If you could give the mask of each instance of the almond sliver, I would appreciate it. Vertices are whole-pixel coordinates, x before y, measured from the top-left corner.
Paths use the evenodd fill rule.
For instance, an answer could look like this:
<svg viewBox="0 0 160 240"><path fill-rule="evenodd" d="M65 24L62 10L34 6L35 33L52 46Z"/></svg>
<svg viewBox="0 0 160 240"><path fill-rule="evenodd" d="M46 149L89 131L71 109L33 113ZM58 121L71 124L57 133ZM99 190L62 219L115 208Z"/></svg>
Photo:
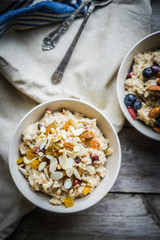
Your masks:
<svg viewBox="0 0 160 240"><path fill-rule="evenodd" d="M73 175L74 172L74 169L72 168L67 168L66 170L66 174L69 178L70 177Z"/></svg>
<svg viewBox="0 0 160 240"><path fill-rule="evenodd" d="M82 134L84 132L84 128L78 128L80 129L76 129L74 132L74 136L78 136Z"/></svg>
<svg viewBox="0 0 160 240"><path fill-rule="evenodd" d="M72 185L72 183L71 179L67 179L64 183L64 187L67 189L70 189Z"/></svg>
<svg viewBox="0 0 160 240"><path fill-rule="evenodd" d="M23 168L22 167L18 167L19 171L25 176L29 175L28 174L27 171Z"/></svg>
<svg viewBox="0 0 160 240"><path fill-rule="evenodd" d="M81 180L81 177L78 172L77 169L74 169L74 174L76 177L77 178L80 180Z"/></svg>
<svg viewBox="0 0 160 240"><path fill-rule="evenodd" d="M58 180L62 178L63 178L63 174L64 173L60 172L56 171L58 172L51 173L51 178L54 180Z"/></svg>
<svg viewBox="0 0 160 240"><path fill-rule="evenodd" d="M38 169L38 171L41 171L46 167L47 163L48 162L44 162L44 161L40 163Z"/></svg>

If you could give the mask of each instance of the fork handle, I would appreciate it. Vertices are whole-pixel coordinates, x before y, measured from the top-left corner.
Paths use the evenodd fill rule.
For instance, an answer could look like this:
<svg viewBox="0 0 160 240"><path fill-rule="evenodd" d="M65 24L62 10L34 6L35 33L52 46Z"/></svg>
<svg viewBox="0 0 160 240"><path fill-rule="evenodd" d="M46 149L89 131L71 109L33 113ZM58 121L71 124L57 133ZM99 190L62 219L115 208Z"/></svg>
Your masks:
<svg viewBox="0 0 160 240"><path fill-rule="evenodd" d="M78 8L77 8L75 12L74 12L67 18L62 23L58 28L50 33L43 39L42 46L42 50L44 50L44 51L53 49L57 44L60 38L68 29L73 22L78 13L92 0L84 0Z"/></svg>
<svg viewBox="0 0 160 240"><path fill-rule="evenodd" d="M66 68L72 54L75 47L82 32L86 24L86 23L88 20L95 7L92 3L91 3L89 7L86 15L76 35L68 49L65 55L57 68L53 74L51 80L52 78L52 83L54 84L58 84L61 80L63 76L63 74Z"/></svg>

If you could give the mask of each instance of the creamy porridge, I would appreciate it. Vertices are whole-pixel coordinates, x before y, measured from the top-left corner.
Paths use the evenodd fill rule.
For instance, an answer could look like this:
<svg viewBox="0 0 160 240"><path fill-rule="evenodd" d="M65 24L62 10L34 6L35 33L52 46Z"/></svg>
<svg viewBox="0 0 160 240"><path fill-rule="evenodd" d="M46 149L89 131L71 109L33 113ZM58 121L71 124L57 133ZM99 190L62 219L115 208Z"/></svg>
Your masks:
<svg viewBox="0 0 160 240"><path fill-rule="evenodd" d="M142 121L147 125L151 126L156 133L160 133L160 50L141 53L135 56L133 65L132 70L127 77L125 84L126 95L124 101L127 107L130 114L134 120L138 119Z"/></svg>
<svg viewBox="0 0 160 240"><path fill-rule="evenodd" d="M50 204L59 205L63 204L67 207L73 207L75 198L80 198L91 193L104 177L106 173L106 166L107 156L112 155L112 148L109 147L108 139L105 138L100 130L96 125L96 119L91 119L83 117L80 113L71 113L70 111L64 110L60 112L52 112L51 110L47 109L43 118L39 121L26 127L22 135L22 141L19 148L21 155L21 157L17 160L18 168L28 181L33 191L39 191L51 197Z"/></svg>

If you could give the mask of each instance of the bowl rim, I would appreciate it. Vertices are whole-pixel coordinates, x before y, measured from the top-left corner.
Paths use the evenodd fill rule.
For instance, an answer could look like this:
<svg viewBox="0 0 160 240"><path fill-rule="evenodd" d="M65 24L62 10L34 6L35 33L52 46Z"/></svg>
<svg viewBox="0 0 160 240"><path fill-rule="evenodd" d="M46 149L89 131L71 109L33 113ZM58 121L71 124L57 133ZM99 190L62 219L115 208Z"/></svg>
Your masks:
<svg viewBox="0 0 160 240"><path fill-rule="evenodd" d="M9 170L13 180L16 186L22 195L30 202L36 206L40 208L50 212L66 214L69 213L73 213L82 211L91 207L97 203L105 197L105 196L110 190L113 186L116 180L120 170L121 160L121 155L122 155L121 151L121 147L119 138L117 133L113 125L106 115L102 112L96 107L89 103L82 100L75 99L69 98L57 98L42 103L33 108L25 114L21 120L19 122L16 128L13 133L9 148L9 152L8 156L9 156L8 160L9 164ZM92 201L92 203L73 211L72 208L64 208L64 210L58 209L59 208L55 209L45 207L40 204L35 201L37 200L30 199L21 186L15 178L14 176L14 172L12 169L12 147L17 131L25 119L30 115L36 110L44 106L57 101L68 101L73 102L71 101L78 102L79 102L88 106L92 108L98 112L99 114L103 116L108 123L114 135L117 145L118 149L117 149L119 154L118 155L116 171L115 170L114 175L112 180L112 184L110 184L110 186L108 190L106 190L105 194L99 198L95 199L97 200ZM54 207L56 208L56 204ZM65 211L66 209L68 210L66 211ZM97 187L98 188L99 184Z"/></svg>
<svg viewBox="0 0 160 240"><path fill-rule="evenodd" d="M156 32L149 34L141 39L131 47L131 48L127 53L123 59L121 64L120 65L117 76L117 95L119 104L122 111L126 118L133 127L139 132L145 136L155 140L160 141L160 137L158 137L158 134L154 133L150 128L149 126L145 125L145 123L139 123L143 125L141 126L148 129L148 131L147 132L143 132L139 126L140 125L136 126L138 125L134 122L136 121L132 119L130 115L126 109L124 109L124 103L123 105L124 99L121 99L121 95L120 90L121 89L120 84L121 83L120 78L121 72L123 68L123 66L129 56L132 52L134 50L142 43L148 40L148 39L153 37L157 35L160 35L160 31L156 31ZM124 81L125 83L125 78ZM149 133L150 131L150 135Z"/></svg>

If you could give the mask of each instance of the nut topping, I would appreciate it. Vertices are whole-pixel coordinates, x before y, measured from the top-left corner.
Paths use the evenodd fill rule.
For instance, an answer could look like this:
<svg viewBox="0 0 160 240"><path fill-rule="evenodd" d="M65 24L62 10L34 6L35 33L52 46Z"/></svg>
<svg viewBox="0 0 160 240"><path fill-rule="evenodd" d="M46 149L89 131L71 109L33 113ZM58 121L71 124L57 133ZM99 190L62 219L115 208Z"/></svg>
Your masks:
<svg viewBox="0 0 160 240"><path fill-rule="evenodd" d="M153 91L160 92L160 86L156 85L151 85L148 89L148 90Z"/></svg>
<svg viewBox="0 0 160 240"><path fill-rule="evenodd" d="M156 106L158 107L154 107L149 113L149 117L152 118L156 119L160 114L160 106Z"/></svg>
<svg viewBox="0 0 160 240"><path fill-rule="evenodd" d="M153 131L159 134L160 134L160 126L154 126L153 129Z"/></svg>

